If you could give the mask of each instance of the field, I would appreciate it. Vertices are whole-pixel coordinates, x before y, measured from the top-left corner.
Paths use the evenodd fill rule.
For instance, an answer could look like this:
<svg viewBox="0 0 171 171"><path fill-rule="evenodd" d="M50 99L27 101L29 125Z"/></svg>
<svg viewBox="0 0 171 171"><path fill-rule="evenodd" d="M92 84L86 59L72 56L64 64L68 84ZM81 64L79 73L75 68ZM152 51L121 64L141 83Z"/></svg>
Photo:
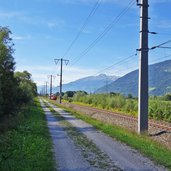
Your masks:
<svg viewBox="0 0 171 171"><path fill-rule="evenodd" d="M80 92L81 93L77 93L71 98L65 98L65 100L72 101L76 103L80 103L103 109L105 109L117 112L124 113L128 114L129 115L137 116L138 110L138 100L135 98L127 98L119 94L95 94L87 95ZM157 120L165 120L163 121L171 122L171 101L165 101L158 97L149 98L149 118L151 118Z"/></svg>

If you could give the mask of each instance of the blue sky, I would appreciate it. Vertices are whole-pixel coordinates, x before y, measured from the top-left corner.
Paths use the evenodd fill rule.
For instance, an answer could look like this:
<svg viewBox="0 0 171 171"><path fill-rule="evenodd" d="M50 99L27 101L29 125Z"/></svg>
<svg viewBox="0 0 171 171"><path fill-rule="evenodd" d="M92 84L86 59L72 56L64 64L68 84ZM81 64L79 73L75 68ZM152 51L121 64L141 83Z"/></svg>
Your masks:
<svg viewBox="0 0 171 171"><path fill-rule="evenodd" d="M7 26L11 29L13 41L15 44L15 52L16 70L19 71L28 70L32 75L35 82L39 85L44 84L44 82L48 80L47 75L51 74L55 75L59 74L59 67L55 65L54 58L59 58L63 57L67 49L79 31L85 20L97 1L95 0L22 0L0 0L0 16L1 26ZM65 83L75 80L82 77L93 75L100 74L103 69L114 64L116 64L108 70L104 70L103 73L122 76L123 75L130 71L138 68L138 56L134 56L123 62L118 64L117 63L126 58L136 53L136 49L139 48L139 8L135 4L129 9L103 38L84 56L81 55L84 50L103 32L107 25L111 23L122 10L125 9L131 0L102 0L95 14L91 17L86 26L75 43L65 57L65 58L70 60L69 66L64 66L64 72L63 79ZM149 17L152 17L149 21L149 30L160 34L155 35L149 35L149 47L157 45L171 39L171 0L149 0ZM149 62L153 63L171 58L171 57L164 57L170 55L171 53L169 49L157 49L149 52ZM59 76L55 80L55 85L59 85ZM171 47L171 44L166 45Z"/></svg>

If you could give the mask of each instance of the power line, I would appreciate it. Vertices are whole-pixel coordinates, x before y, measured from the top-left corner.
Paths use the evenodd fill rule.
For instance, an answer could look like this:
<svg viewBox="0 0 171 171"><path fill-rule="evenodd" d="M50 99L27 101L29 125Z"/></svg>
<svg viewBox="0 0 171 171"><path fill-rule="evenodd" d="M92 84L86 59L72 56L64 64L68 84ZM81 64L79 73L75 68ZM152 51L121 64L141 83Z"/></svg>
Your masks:
<svg viewBox="0 0 171 171"><path fill-rule="evenodd" d="M171 36L171 33L158 32L154 32L155 34L160 35L167 36Z"/></svg>
<svg viewBox="0 0 171 171"><path fill-rule="evenodd" d="M166 55L162 57L155 59L149 62L151 63L147 64L150 65L154 64L154 61L156 63L161 62L158 60L163 59L165 59L171 57L171 53L170 55ZM134 70L131 70L133 71L138 69L137 66L138 65L134 65L130 67L123 70L122 71L124 71L129 70L134 68ZM115 74L119 72L120 72L120 70L119 68L116 72L115 70ZM131 72L132 71L130 71L130 72Z"/></svg>
<svg viewBox="0 0 171 171"><path fill-rule="evenodd" d="M77 62L91 50L104 36L112 29L113 25L117 24L121 18L121 17L125 15L128 10L135 4L135 1L133 0L131 0L127 6L115 17L109 25L107 25L103 32L99 34L97 38L82 52L79 56L73 59L73 62L71 66L72 66Z"/></svg>
<svg viewBox="0 0 171 171"><path fill-rule="evenodd" d="M160 58L158 58L154 60L151 61L151 63L154 62L160 62L157 60L164 59L170 57L171 57L171 53L170 55L166 55Z"/></svg>
<svg viewBox="0 0 171 171"><path fill-rule="evenodd" d="M171 40L169 40L156 46L154 46L148 50L152 50L158 48L171 48L171 47L164 47L162 46L171 42Z"/></svg>
<svg viewBox="0 0 171 171"><path fill-rule="evenodd" d="M113 64L101 70L95 74L93 75L96 75L102 73L104 71L108 70L117 65L123 63L129 59L130 59L135 56L137 56L137 52L136 54L131 55Z"/></svg>
<svg viewBox="0 0 171 171"><path fill-rule="evenodd" d="M93 16L96 12L98 8L100 5L101 0L97 0L97 1L94 6L90 13L84 22L78 33L77 33L75 37L65 52L62 58L66 57L66 56L69 52L73 46L74 44L80 36L82 32L85 28L89 21L92 16L93 18Z"/></svg>

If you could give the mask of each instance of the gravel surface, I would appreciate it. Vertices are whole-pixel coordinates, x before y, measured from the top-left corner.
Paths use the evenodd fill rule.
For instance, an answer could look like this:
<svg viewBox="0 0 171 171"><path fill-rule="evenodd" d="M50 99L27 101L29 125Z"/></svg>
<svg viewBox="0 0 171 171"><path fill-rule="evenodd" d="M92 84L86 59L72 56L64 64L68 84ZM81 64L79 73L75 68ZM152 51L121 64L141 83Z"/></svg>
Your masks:
<svg viewBox="0 0 171 171"><path fill-rule="evenodd" d="M69 137L57 120L55 116L53 116L49 109L45 107L44 103L41 100L41 105L46 115L47 122L50 134L53 142L53 146L56 164L57 165L56 169L62 171L90 171L95 170L90 166L88 162L85 161L81 155L81 153L75 146L73 142Z"/></svg>
<svg viewBox="0 0 171 171"><path fill-rule="evenodd" d="M152 161L145 157L144 157L139 153L135 150L119 142L118 142L102 133L97 131L90 125L78 119L61 109L52 105L55 111L56 111L61 115L76 128L85 135L94 143L96 144L98 148L99 148L105 153L115 162L117 166L123 170L130 171L161 171L166 170L164 167L160 166L156 166Z"/></svg>
<svg viewBox="0 0 171 171"><path fill-rule="evenodd" d="M101 112L97 112L90 110L87 108L81 107L78 105L77 105L70 103L63 103L64 106L72 108L74 110L81 112L90 116L93 118L100 120L104 122L112 124L117 125L130 130L133 131L137 132L138 127L136 122L134 122L130 120L123 119L114 115L108 114ZM149 127L149 131L148 129L149 134L153 140L154 140L164 145L168 148L171 149L171 132L158 128L150 126ZM171 124L165 123L162 124L170 125Z"/></svg>

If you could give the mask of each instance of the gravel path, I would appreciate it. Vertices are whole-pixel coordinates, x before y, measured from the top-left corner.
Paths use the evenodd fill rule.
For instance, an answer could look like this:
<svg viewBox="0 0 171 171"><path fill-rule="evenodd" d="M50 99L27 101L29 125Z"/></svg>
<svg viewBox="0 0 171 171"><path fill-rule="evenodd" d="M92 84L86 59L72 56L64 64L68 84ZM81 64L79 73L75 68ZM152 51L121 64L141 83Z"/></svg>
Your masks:
<svg viewBox="0 0 171 171"><path fill-rule="evenodd" d="M61 115L69 122L81 132L84 134L94 143L114 161L117 165L117 166L123 170L130 171L160 171L167 170L161 166L156 166L152 161L145 157L144 157L139 153L135 150L121 143L116 141L100 132L96 131L92 126L78 119L61 109L53 105L51 105L54 109L56 111Z"/></svg>
<svg viewBox="0 0 171 171"><path fill-rule="evenodd" d="M82 157L80 152L75 146L73 142L69 137L66 132L61 125L60 125L55 116L53 116L49 109L45 107L44 103L41 100L41 105L46 115L47 122L48 126L51 136L53 142L53 146L56 164L57 166L57 170L64 171L87 171L94 170L89 164L89 163L85 161Z"/></svg>
<svg viewBox="0 0 171 171"><path fill-rule="evenodd" d="M117 125L135 132L137 132L138 127L137 122L131 121L132 120L123 119L119 117L116 115L109 114L105 113L101 110L96 111L96 112L90 108L86 108L83 106L78 105L71 103L64 103L64 102L61 104L67 107L71 108L76 111L81 112L87 115L91 116L91 117L96 119L110 124ZM150 125L149 126L148 132L151 138L152 139L160 143L170 149L171 149L171 131L167 131L163 129L154 127ZM163 124L170 126L169 125L171 124L163 122Z"/></svg>

